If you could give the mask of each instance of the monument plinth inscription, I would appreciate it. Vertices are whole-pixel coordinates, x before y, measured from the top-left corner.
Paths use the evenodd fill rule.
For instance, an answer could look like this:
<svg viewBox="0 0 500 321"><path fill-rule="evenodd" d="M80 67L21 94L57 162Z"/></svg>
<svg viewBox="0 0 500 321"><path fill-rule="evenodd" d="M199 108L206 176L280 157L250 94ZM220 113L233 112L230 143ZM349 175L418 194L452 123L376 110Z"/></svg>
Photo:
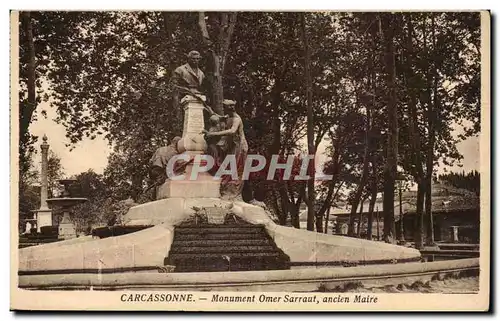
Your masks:
<svg viewBox="0 0 500 321"><path fill-rule="evenodd" d="M196 152L194 153L189 153L194 155L204 153L207 148L206 142L202 134L201 134L204 128L204 117L203 113L204 107L203 103L198 99L190 95L187 95L180 101L184 109L184 123L182 139L179 143L179 151ZM198 96L204 100L205 96Z"/></svg>
<svg viewBox="0 0 500 321"><path fill-rule="evenodd" d="M209 224L215 224L219 225L220 224L224 224L226 215L230 212L226 209L218 207L206 207L205 210L206 216L207 214L207 219Z"/></svg>
<svg viewBox="0 0 500 321"><path fill-rule="evenodd" d="M193 198L197 197L204 198L216 198L220 197L220 180L216 180L209 174L205 172L198 173L195 180L190 180L195 158L198 155L204 154L207 149L207 144L202 134L204 127L204 116L203 114L205 97L200 95L197 98L191 95L186 95L181 101L184 111L184 123L182 139L178 143L178 151L188 156L192 162L186 166L184 174L184 179L178 180L168 179L163 185L158 188L157 195L157 199L177 197L188 198Z"/></svg>

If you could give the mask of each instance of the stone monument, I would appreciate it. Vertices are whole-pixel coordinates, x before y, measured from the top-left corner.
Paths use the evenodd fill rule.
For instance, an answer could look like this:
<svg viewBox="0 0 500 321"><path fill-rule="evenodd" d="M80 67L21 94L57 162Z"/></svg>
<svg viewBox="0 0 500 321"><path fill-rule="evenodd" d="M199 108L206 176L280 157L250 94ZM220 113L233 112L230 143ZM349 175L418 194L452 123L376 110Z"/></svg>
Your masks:
<svg viewBox="0 0 500 321"><path fill-rule="evenodd" d="M47 174L48 170L48 155L49 145L47 142L47 135L43 135L43 142L41 145L41 197L40 209L34 211L36 216L36 220L37 232L41 232L40 228L44 226L52 226L52 212L49 208L47 203L48 193L48 178Z"/></svg>
<svg viewBox="0 0 500 321"><path fill-rule="evenodd" d="M29 288L46 287L52 283L59 287L68 285L125 286L131 286L130 277L124 277L124 271L133 271L140 267L157 267L160 272L174 271L178 272L187 271L231 271L239 270L286 269L290 267L290 262L305 263L312 266L298 278L296 271L286 275L285 281L292 284L306 280L323 282L325 278L316 276L318 262L330 262L335 265L348 263L420 260L420 252L414 249L361 239L333 236L277 225L264 208L234 199L228 200L220 197L220 182L205 171L198 174L196 179L190 179L200 155L207 153L207 143L203 135L205 99L199 92L201 73L186 67L179 73L186 82L179 81L176 86L185 91L180 102L184 115L182 139L178 141L177 150L188 164L184 169L183 180L169 178L157 189L157 200L130 207L121 224L128 227L148 227L108 239L81 238L79 242L63 241L56 246L46 245L30 247L19 250L19 283ZM157 287L174 285L174 289L190 289L206 281L205 287L213 288L213 284L232 285L228 277L234 276L243 279L245 290L250 285L260 289L267 276L254 273L235 274L231 273L214 274L218 281L204 274L198 280L195 273L158 279L158 275L145 271L144 276L154 278L153 284ZM231 146L225 146L224 154L235 154L240 160L245 158L247 145L240 116L230 109L226 121L227 130L211 131L209 136L220 137ZM64 195L60 197L46 200L49 206L56 205L62 206L65 213L61 225L60 236L72 234L73 230L64 230L64 226L69 219L69 207L87 200ZM233 246L221 245L221 235L229 241L240 240L250 243L243 246ZM189 242L187 246L180 246L175 237L183 234ZM197 226L181 226L192 219ZM234 228L233 223L243 223L244 228ZM193 54L191 58L195 64L198 56ZM62 184L69 186L69 180L63 180ZM104 280L100 273L109 273ZM323 275L335 275L326 270ZM202 224L196 223L198 219L204 219ZM194 278L193 282L181 281ZM232 223L223 227L225 221ZM232 101L228 106L235 106Z"/></svg>
<svg viewBox="0 0 500 321"><path fill-rule="evenodd" d="M76 237L76 230L75 226L71 220L70 215L70 209L76 205L86 202L87 200L86 198L78 197L73 197L71 190L72 185L77 181L74 179L62 179L57 182L64 186L64 190L60 196L55 198L47 199L47 203L51 206L57 206L61 208L63 213L63 217L58 227L58 237L61 239L67 239Z"/></svg>
<svg viewBox="0 0 500 321"><path fill-rule="evenodd" d="M192 95L186 95L181 101L181 105L184 110L184 120L182 137L178 144L178 151L182 153L181 157L187 157L183 160L191 161L186 167L183 179L178 180L168 179L158 190L157 195L157 199L176 197L193 198L197 197L202 198L216 198L220 197L220 181L215 179L208 172L202 172L198 173L192 177L193 166L201 166L200 161L196 156L204 154L207 150L207 144L202 133L204 129L204 116L203 112L205 108L204 103L205 97L201 95L194 96Z"/></svg>
<svg viewBox="0 0 500 321"><path fill-rule="evenodd" d="M166 182L157 189L156 199L177 197L192 198L216 198L220 197L220 182L212 177L209 173L205 172L198 173L192 176L193 166L201 166L199 155L204 155L207 151L207 143L202 133L205 125L204 116L206 97L202 95L200 90L204 78L204 74L198 66L201 55L196 51L191 51L188 55L188 63L185 64L175 69L172 79L174 86L176 92L180 93L184 96L180 101L180 107L184 112L182 137L177 146L178 153L182 153L181 159L189 163L186 165L183 179L177 179L167 178ZM179 98L174 97L174 102Z"/></svg>

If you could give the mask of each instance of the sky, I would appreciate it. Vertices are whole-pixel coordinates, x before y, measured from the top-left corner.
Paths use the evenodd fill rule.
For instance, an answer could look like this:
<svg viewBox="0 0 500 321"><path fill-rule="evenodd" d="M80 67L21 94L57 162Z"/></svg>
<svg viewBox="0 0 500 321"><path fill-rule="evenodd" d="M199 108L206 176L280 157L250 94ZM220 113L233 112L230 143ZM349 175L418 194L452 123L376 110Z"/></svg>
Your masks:
<svg viewBox="0 0 500 321"><path fill-rule="evenodd" d="M37 120L31 124L29 129L31 133L40 137L37 146L38 152L42 136L47 134L50 149L60 157L65 175L70 176L92 169L98 173L102 173L107 164L107 159L111 152L109 145L101 136L93 140L85 139L75 145L75 148L70 152L70 148L65 146L70 141L65 137L66 131L64 126L58 124L53 120L56 116L56 112L49 104L44 102L37 109ZM463 168L456 166L447 169L454 171L462 171L479 170L479 137L472 137L465 141L461 142L458 146L459 151L465 156L462 162ZM40 167L40 154L39 151L35 157L35 164ZM322 143L317 150L320 153L324 152L326 145ZM47 119L39 113L45 109L47 113ZM437 171L442 174L445 170L441 168Z"/></svg>
<svg viewBox="0 0 500 321"><path fill-rule="evenodd" d="M102 136L93 140L85 139L75 145L73 150L65 146L70 142L66 135L66 129L63 125L57 124L54 120L56 117L56 112L49 104L44 102L39 105L37 109L37 120L30 125L29 131L33 134L39 136L37 144L37 155L34 156L36 166L40 166L40 150L39 146L42 141L41 137L45 134L48 139L49 149L60 157L64 173L67 177L92 169L98 173L102 173L107 164L108 157L111 151L109 146ZM47 110L47 119L39 113L43 110Z"/></svg>

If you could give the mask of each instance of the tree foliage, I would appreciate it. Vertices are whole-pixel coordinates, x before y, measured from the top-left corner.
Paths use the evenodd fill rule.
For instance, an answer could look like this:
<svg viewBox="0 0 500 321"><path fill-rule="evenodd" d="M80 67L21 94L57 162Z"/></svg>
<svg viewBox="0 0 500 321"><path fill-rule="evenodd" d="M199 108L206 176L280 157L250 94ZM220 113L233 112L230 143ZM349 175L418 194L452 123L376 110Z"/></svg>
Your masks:
<svg viewBox="0 0 500 321"><path fill-rule="evenodd" d="M243 118L250 153L287 157L326 143L326 156L330 159L324 171L333 175L333 179L314 186L318 196L310 203L316 210L315 221L320 222L333 202L346 201L355 209L366 199L374 200L383 187L386 199L385 220L391 221L395 215L390 211L398 165L418 184L420 190L419 209L423 214L424 194L430 192L429 177L434 174L437 164L451 165L462 158L456 146L458 142L478 133L480 129L479 14L470 12L420 13L342 13L324 12L304 13L304 25L299 24L302 12L241 12L237 13L156 12L32 12L20 21L20 94L22 129L26 132L32 117L32 95L28 95L28 84L33 84L33 53L35 62L36 103L46 99L57 112L57 121L65 126L71 143L103 135L114 149L103 177L88 173L80 178L104 182L107 200L138 199L147 182L148 163L153 151L180 133L180 114L169 84L172 71L185 61L185 54L192 49L199 50L205 59L201 62L208 79L209 102L217 107L223 96L237 101L237 111ZM297 227L298 209L303 202L308 202L308 188L297 182L256 180L251 182L249 199L265 200L285 225L289 219ZM304 43L300 33L307 29L310 72L310 95L306 95ZM314 115L314 146L305 146L308 104ZM28 151L34 139L25 134L23 149Z"/></svg>
<svg viewBox="0 0 500 321"><path fill-rule="evenodd" d="M438 180L444 182L453 186L457 188L465 189L474 193L479 196L480 192L480 175L478 171L474 170L467 173L466 174L464 170L460 173L451 173L443 174L438 176Z"/></svg>

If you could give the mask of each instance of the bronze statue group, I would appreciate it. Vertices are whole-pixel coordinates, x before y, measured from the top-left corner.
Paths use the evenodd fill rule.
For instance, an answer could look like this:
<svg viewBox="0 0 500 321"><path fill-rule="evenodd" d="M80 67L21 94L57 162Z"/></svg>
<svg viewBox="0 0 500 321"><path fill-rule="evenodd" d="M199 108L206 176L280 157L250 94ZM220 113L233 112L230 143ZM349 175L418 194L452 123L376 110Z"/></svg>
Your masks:
<svg viewBox="0 0 500 321"><path fill-rule="evenodd" d="M236 101L224 99L223 103L224 115L217 114L202 98L201 88L205 78L204 74L199 67L200 53L192 50L187 56L188 62L173 71L172 82L174 93L174 102L178 105L179 99L188 94L203 103L208 119L208 128L202 131L208 146L206 153L214 159L214 165L209 172L214 175L228 155L235 156L238 172L238 179L233 179L230 175L226 175L221 178L221 194L234 198L240 197L243 186L242 173L248 149L248 144L245 137L242 118L235 111ZM150 161L150 176L154 183L148 189L162 185L167 178L166 169L169 160L180 153L178 144L182 137L176 136L171 141L169 145L157 149ZM192 160L187 162L183 161L176 161L174 168L174 173L182 172Z"/></svg>

